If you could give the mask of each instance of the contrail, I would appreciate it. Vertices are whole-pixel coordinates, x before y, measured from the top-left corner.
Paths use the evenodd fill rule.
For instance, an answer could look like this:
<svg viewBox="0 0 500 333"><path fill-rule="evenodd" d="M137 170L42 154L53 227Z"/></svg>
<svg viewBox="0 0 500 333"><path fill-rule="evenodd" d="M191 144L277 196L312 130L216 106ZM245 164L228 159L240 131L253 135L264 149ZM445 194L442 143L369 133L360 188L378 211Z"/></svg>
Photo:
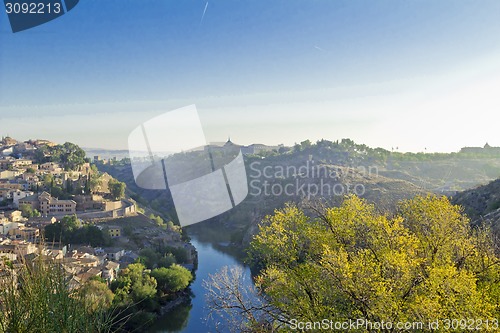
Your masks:
<svg viewBox="0 0 500 333"><path fill-rule="evenodd" d="M321 51L326 51L320 47L316 45L315 44L314 48Z"/></svg>
<svg viewBox="0 0 500 333"><path fill-rule="evenodd" d="M202 23L208 7L208 2L207 0L202 16L200 21L200 25Z"/></svg>

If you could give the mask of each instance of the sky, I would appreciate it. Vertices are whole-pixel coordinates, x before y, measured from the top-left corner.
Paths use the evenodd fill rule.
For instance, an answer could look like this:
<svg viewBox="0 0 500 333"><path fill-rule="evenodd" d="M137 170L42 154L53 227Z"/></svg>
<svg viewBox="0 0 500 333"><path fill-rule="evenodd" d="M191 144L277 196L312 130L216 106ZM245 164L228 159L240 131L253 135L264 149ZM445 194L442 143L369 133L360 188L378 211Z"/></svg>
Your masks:
<svg viewBox="0 0 500 333"><path fill-rule="evenodd" d="M82 0L72 11L48 23L22 32L12 33L6 13L0 12L0 135L9 135L20 140L43 138L59 142L72 141L84 147L118 149L127 149L127 137L135 127L158 115L195 103L208 142L230 140L242 144L261 143L290 145L305 140L350 138L359 143L402 151L457 151L464 146L500 145L500 2L496 0L475 1L453 0L347 0L250 0Z"/></svg>

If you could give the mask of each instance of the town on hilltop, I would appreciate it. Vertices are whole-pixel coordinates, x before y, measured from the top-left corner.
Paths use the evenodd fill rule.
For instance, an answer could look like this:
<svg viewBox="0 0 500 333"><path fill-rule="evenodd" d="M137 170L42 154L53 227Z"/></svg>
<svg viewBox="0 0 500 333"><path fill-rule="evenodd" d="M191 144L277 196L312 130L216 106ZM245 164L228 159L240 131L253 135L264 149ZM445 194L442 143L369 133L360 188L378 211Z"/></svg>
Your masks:
<svg viewBox="0 0 500 333"><path fill-rule="evenodd" d="M115 280L120 270L137 261L144 249L153 246L162 246L178 254L176 262L189 269L193 270L196 253L194 247L181 239L181 230L171 222L166 223L158 216L145 216L143 211L134 200L125 195L125 184L102 172L85 157L85 152L79 147L71 143L61 145L45 140L32 140L20 142L9 137L2 137L0 147L0 275L16 274L16 270L37 258L62 265L68 274L69 285L76 289L90 279L97 278L105 280L108 284Z"/></svg>
<svg viewBox="0 0 500 333"><path fill-rule="evenodd" d="M492 147L487 143L482 147L464 147L459 151L462 153L482 154L493 155L500 155L500 147Z"/></svg>
<svg viewBox="0 0 500 333"><path fill-rule="evenodd" d="M240 145L232 142L229 136L227 142L214 142L204 147L203 147L205 151L209 151L213 152L222 151L222 152L233 149L241 150L242 155L251 155L268 152L283 150L289 150L282 144L275 146L271 146L262 144Z"/></svg>

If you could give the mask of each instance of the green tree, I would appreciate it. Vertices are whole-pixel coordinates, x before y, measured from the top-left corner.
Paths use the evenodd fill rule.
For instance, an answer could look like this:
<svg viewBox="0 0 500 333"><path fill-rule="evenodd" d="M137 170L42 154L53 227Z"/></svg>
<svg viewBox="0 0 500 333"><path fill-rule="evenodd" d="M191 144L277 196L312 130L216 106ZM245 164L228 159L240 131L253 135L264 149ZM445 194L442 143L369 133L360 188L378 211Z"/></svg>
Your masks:
<svg viewBox="0 0 500 333"><path fill-rule="evenodd" d="M110 191L111 195L113 199L118 200L123 198L125 194L126 185L122 182L120 182L114 179L111 179L108 183L108 187Z"/></svg>
<svg viewBox="0 0 500 333"><path fill-rule="evenodd" d="M150 214L149 216L149 220L150 219L156 223L156 225L161 226L159 227L167 228L167 226L163 219L159 216L155 216L154 214Z"/></svg>
<svg viewBox="0 0 500 333"><path fill-rule="evenodd" d="M64 200L71 198L71 195L60 186L56 186L52 185L50 189L50 194L54 197L61 199L66 199Z"/></svg>
<svg viewBox="0 0 500 333"><path fill-rule="evenodd" d="M45 240L48 242L57 242L66 240L62 237L64 237L62 227L60 222L55 222L57 223L50 224L45 226L44 231Z"/></svg>
<svg viewBox="0 0 500 333"><path fill-rule="evenodd" d="M119 277L111 284L111 288L114 292L116 296L116 303L129 304L140 303L142 308L145 308L149 310L154 310L158 305L156 301L157 285L156 280L145 271L145 266L141 263L135 263L128 266L120 272Z"/></svg>
<svg viewBox="0 0 500 333"><path fill-rule="evenodd" d="M71 180L67 180L66 182L66 186L65 190L67 194L72 194L74 190L73 184Z"/></svg>
<svg viewBox="0 0 500 333"><path fill-rule="evenodd" d="M150 248L146 248L140 251L140 256L141 260L146 267L150 269L154 268L158 263L161 257L159 253Z"/></svg>
<svg viewBox="0 0 500 333"><path fill-rule="evenodd" d="M47 158L46 155L48 154L49 148L46 146L40 146L35 152L34 159L36 164L42 164L47 162Z"/></svg>
<svg viewBox="0 0 500 333"><path fill-rule="evenodd" d="M151 276L155 278L161 290L165 292L177 292L182 290L188 287L193 278L192 273L187 269L177 264L173 264L170 268L163 267L155 269L151 272Z"/></svg>
<svg viewBox="0 0 500 333"><path fill-rule="evenodd" d="M66 170L76 170L77 168L85 163L85 158L86 154L85 151L75 144L67 142L62 145L62 152L60 156L60 162L62 162Z"/></svg>
<svg viewBox="0 0 500 333"><path fill-rule="evenodd" d="M62 218L61 223L63 230L68 231L72 231L81 227L81 222L78 218L77 215L67 215Z"/></svg>
<svg viewBox="0 0 500 333"><path fill-rule="evenodd" d="M166 246L162 248L162 253L168 254L169 253L173 255L174 256L177 263L183 263L187 262L188 256L187 250L181 247L178 247Z"/></svg>
<svg viewBox="0 0 500 333"><path fill-rule="evenodd" d="M74 228L70 230L65 230L63 239L64 239L73 244L89 244L92 246L104 246L109 245L110 241L109 235L107 232L103 231L94 225L85 225L79 228Z"/></svg>
<svg viewBox="0 0 500 333"><path fill-rule="evenodd" d="M167 230L174 231L178 233L182 234L182 227L179 225L173 224L175 223L171 221L167 221L169 222L166 222L166 228Z"/></svg>
<svg viewBox="0 0 500 333"><path fill-rule="evenodd" d="M45 189L49 190L50 193L52 191L52 187L54 187L54 178L52 174L45 174L43 177L43 185Z"/></svg>
<svg viewBox="0 0 500 333"><path fill-rule="evenodd" d="M19 210L20 208L23 217L28 218L35 217L39 217L40 215L40 214L37 209L33 210L32 207L28 204L23 204L19 205Z"/></svg>
<svg viewBox="0 0 500 333"><path fill-rule="evenodd" d="M107 309L111 307L114 296L112 292L104 282L93 279L86 282L81 291L84 296L84 300L87 307L93 311Z"/></svg>
<svg viewBox="0 0 500 333"><path fill-rule="evenodd" d="M99 243L100 238L93 239L92 241L88 238L87 233L89 226L82 227L81 221L77 217L75 214L70 216L66 216L61 219L61 221L45 226L44 230L45 236L45 240L49 242L56 241L56 242L61 241L66 244L71 242L74 243L87 243L96 244L93 246L102 245L106 245L106 241L103 244ZM92 232L91 236L96 236L96 234Z"/></svg>
<svg viewBox="0 0 500 333"><path fill-rule="evenodd" d="M300 144L301 146L301 150L304 150L311 147L312 145L311 141L308 139L304 141L303 140Z"/></svg>
<svg viewBox="0 0 500 333"><path fill-rule="evenodd" d="M23 217L28 218L32 217L33 213L33 210L31 206L27 204L22 204L20 205L19 206L19 210L20 208Z"/></svg>
<svg viewBox="0 0 500 333"><path fill-rule="evenodd" d="M89 180L86 183L87 186L84 188L89 192L98 192L101 187L103 182L102 179L102 175L101 175L98 173L93 173L89 176Z"/></svg>
<svg viewBox="0 0 500 333"><path fill-rule="evenodd" d="M153 299L157 292L157 284L156 280L152 277L146 274L142 279L138 280L132 284L131 288L131 292L132 298L135 302L139 302L143 301L147 299Z"/></svg>
<svg viewBox="0 0 500 333"><path fill-rule="evenodd" d="M90 168L91 172L91 174L98 174L99 172L99 171L96 165L95 164L91 164Z"/></svg>
<svg viewBox="0 0 500 333"><path fill-rule="evenodd" d="M86 232L86 236L87 238L86 243L88 243L92 246L102 246L109 245L110 241L110 238L108 233L98 228L97 226L93 225L87 225L89 226L85 226Z"/></svg>
<svg viewBox="0 0 500 333"><path fill-rule="evenodd" d="M158 263L158 267L163 267L167 268L171 266L176 263L176 260L172 253L167 253L159 259Z"/></svg>

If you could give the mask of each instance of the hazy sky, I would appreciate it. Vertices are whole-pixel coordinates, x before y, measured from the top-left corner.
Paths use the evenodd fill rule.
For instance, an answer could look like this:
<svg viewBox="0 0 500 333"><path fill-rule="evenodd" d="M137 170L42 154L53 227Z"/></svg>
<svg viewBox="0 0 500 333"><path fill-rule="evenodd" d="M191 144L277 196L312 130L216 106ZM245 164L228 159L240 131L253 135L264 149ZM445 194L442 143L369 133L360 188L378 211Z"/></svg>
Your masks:
<svg viewBox="0 0 500 333"><path fill-rule="evenodd" d="M6 13L0 13L0 135L9 135L19 139L45 138L60 142L71 141L86 147L126 148L128 135L137 125L158 114L196 103L208 141L225 141L229 135L237 143L291 144L305 140L353 138L356 142L387 148L397 147L402 151L456 151L463 146L500 145L500 1L420 0L391 0L344 1L330 0L208 0L162 0L82 0L71 12L47 24L16 34L11 33Z"/></svg>

